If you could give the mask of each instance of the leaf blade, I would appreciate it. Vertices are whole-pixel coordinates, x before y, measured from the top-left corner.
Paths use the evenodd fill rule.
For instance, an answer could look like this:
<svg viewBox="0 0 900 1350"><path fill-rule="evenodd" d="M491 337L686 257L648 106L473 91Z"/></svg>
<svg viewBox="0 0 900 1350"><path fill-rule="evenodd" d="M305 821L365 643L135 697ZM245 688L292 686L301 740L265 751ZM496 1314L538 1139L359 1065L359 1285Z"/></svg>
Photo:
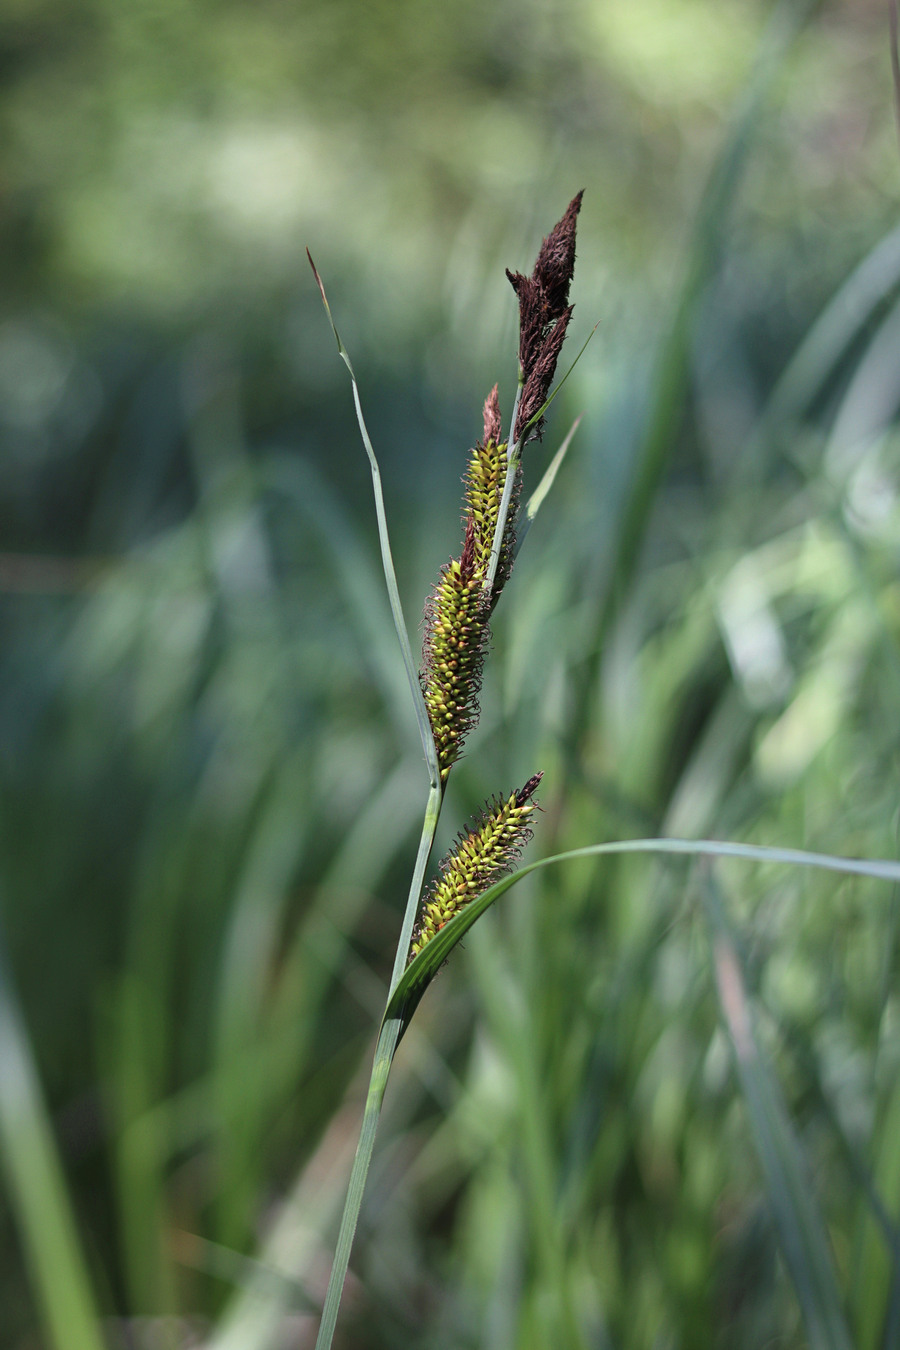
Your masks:
<svg viewBox="0 0 900 1350"><path fill-rule="evenodd" d="M471 901L442 928L407 967L392 994L385 1013L385 1021L393 1017L401 1018L404 1030L435 973L481 915L510 888L528 875L549 866L578 859L628 853L640 853L739 859L750 862L805 866L896 883L900 881L900 863L888 860L854 859L799 850L710 840L656 839L617 840L588 846L534 861L497 882Z"/></svg>

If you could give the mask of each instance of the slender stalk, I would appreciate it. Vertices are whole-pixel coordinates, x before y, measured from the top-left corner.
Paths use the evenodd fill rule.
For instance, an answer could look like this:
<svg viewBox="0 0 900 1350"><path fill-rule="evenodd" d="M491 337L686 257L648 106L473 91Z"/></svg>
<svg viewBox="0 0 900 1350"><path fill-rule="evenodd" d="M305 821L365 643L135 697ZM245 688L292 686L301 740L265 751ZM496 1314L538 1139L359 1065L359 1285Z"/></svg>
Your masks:
<svg viewBox="0 0 900 1350"><path fill-rule="evenodd" d="M443 787L433 785L429 793L418 851L411 880L409 894L397 948L388 997L392 996L405 970L414 926L422 891L425 871L433 843L443 801Z"/></svg>
<svg viewBox="0 0 900 1350"><path fill-rule="evenodd" d="M391 1064L405 1022L401 1011L383 1022L376 1048L359 1141L351 1173L315 1350L330 1350L374 1146L383 1099ZM420 841L410 885L409 895L398 944L388 997L388 1007L405 969L426 868L442 806L443 790L440 785L432 787L428 798Z"/></svg>
<svg viewBox="0 0 900 1350"><path fill-rule="evenodd" d="M59 1350L102 1350L103 1341L97 1307L49 1118L0 936L0 1061L3 1067L0 1079L0 1172L5 1180L10 1214L18 1229L26 1268L43 1327L43 1343Z"/></svg>
<svg viewBox="0 0 900 1350"><path fill-rule="evenodd" d="M483 590L488 596L492 593L499 563L500 554L514 483L516 469L521 459L523 440L521 436L508 454L506 475L491 550L489 566L483 585Z"/></svg>
<svg viewBox="0 0 900 1350"><path fill-rule="evenodd" d="M488 571L483 584L483 591L488 597L493 592L512 491L515 469L521 457L523 436L513 446L512 452L507 451L507 469L503 492L492 542L491 553ZM517 388L510 425L510 437L514 432L524 384L524 371L519 364Z"/></svg>
<svg viewBox="0 0 900 1350"><path fill-rule="evenodd" d="M380 1032L366 1101L360 1138L352 1169L321 1321L314 1350L330 1350L369 1168L371 1161L383 1099L391 1064L403 1025L402 1016L384 1021Z"/></svg>
<svg viewBox="0 0 900 1350"><path fill-rule="evenodd" d="M387 1001L389 1005L405 970L424 879L444 798L437 750L401 605L390 544L380 470L364 418L355 371L333 320L322 281L308 252L309 259L341 357L350 374L357 421L370 466L385 581L415 711L430 780L430 786L420 840L396 952ZM402 1014L383 1021L376 1049L359 1142L353 1164L315 1350L330 1350L373 1150L382 1103L393 1056L404 1025Z"/></svg>

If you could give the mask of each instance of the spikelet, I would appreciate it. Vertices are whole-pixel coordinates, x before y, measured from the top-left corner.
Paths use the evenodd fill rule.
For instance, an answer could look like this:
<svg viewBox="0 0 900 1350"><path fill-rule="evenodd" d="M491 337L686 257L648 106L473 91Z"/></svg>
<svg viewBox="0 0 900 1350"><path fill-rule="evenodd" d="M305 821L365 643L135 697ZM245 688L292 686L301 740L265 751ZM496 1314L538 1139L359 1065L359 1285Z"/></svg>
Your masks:
<svg viewBox="0 0 900 1350"><path fill-rule="evenodd" d="M466 475L464 479L466 520L473 522L475 530L475 570L483 581L488 572L492 545L508 470L508 446L502 437L497 388L496 384L484 405L484 429L483 442L477 444L471 452ZM515 541L515 525L521 486L521 464L517 463L509 510L490 602L492 609L511 572Z"/></svg>
<svg viewBox="0 0 900 1350"><path fill-rule="evenodd" d="M580 210L583 192L579 192L571 202L562 218L543 242L531 277L507 270L507 276L519 299L520 315L519 360L523 387L512 438L515 442L546 401L573 309L567 302L574 269L577 216ZM544 418L539 417L530 435L540 439Z"/></svg>
<svg viewBox="0 0 900 1350"><path fill-rule="evenodd" d="M464 482L465 535L461 557L445 565L426 607L421 683L437 751L442 780L446 778L478 716L478 697L489 636L488 617L511 570L517 491L513 493L495 584L490 597L483 591L507 470L507 445L503 442L496 385L484 405L484 439L472 449Z"/></svg>
<svg viewBox="0 0 900 1350"><path fill-rule="evenodd" d="M477 718L479 692L488 637L488 608L482 588L482 579L474 572L475 530L471 521L467 526L462 557L445 565L427 605L425 618L424 669L420 677L436 748L441 777L445 780L461 749L466 734Z"/></svg>
<svg viewBox="0 0 900 1350"><path fill-rule="evenodd" d="M521 461L517 461L498 562L490 595L483 592L509 466L508 445L503 436L496 385L485 402L483 439L471 450L464 482L464 542L461 556L445 565L426 607L421 685L435 743L441 779L444 783L479 713L478 698L489 637L489 616L510 574L515 550L515 527L521 484ZM520 321L519 361L522 386L512 436L513 444L546 401L572 310L567 300L574 267L576 224L582 198L579 192L542 245L531 276L506 272L519 299ZM539 416L529 434L539 438L543 421Z"/></svg>
<svg viewBox="0 0 900 1350"><path fill-rule="evenodd" d="M455 914L508 871L531 836L528 819L538 806L532 799L542 777L540 773L530 779L522 789L505 799L495 799L475 822L460 835L456 845L442 862L439 876L425 896L414 932L410 953L410 961Z"/></svg>

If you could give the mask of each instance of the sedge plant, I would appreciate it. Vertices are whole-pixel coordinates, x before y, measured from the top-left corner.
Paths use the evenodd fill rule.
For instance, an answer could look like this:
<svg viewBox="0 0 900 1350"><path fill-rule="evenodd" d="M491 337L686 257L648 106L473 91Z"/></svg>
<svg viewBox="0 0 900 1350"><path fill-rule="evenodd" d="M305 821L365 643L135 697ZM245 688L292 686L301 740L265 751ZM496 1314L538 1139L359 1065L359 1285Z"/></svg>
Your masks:
<svg viewBox="0 0 900 1350"><path fill-rule="evenodd" d="M484 403L482 437L470 452L464 478L463 534L459 555L445 564L426 603L422 662L414 659L395 577L378 464L363 414L355 371L334 322L320 275L309 259L342 358L350 374L357 419L371 469L384 575L429 777L422 828L377 1042L362 1122L315 1349L330 1350L388 1079L396 1049L425 991L458 942L490 905L526 874L560 862L615 853L678 854L709 860L723 857L819 868L900 882L900 863L849 859L795 850L709 840L633 839L600 843L537 860L512 871L530 837L542 773L537 770L522 787L496 795L462 832L426 888L425 879L450 774L479 718L478 696L489 646L491 617L512 572L517 552L565 457L576 427L568 433L526 506L522 507L523 451L543 434L545 415L562 382L554 388L556 370L573 311L569 294L574 272L576 229L583 193L578 193L542 244L531 275L507 272L519 306L518 378L507 434L504 430L497 384ZM851 1345L826 1229L812 1192L795 1182L802 1169L794 1163L798 1148L772 1076L757 1053L735 947L726 917L709 882L707 904L723 1021L729 1032L781 1244L812 1345L845 1350ZM588 1343L572 1310L566 1330L572 1347Z"/></svg>

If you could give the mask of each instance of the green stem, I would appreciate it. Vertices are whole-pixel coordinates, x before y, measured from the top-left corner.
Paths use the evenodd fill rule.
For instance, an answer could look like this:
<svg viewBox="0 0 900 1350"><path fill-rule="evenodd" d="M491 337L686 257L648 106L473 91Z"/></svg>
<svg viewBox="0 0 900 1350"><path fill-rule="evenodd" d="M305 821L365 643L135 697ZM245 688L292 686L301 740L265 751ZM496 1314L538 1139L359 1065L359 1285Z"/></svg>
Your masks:
<svg viewBox="0 0 900 1350"><path fill-rule="evenodd" d="M402 1027L402 1017L395 1017L384 1022L379 1035L366 1101L360 1138L352 1169L321 1321L314 1350L330 1350L369 1168L371 1161L384 1094L391 1065Z"/></svg>
<svg viewBox="0 0 900 1350"><path fill-rule="evenodd" d="M386 1085L394 1053L405 1025L402 1008L383 1022L376 1049L359 1142L352 1169L315 1350L330 1350L370 1164ZM419 846L411 880L409 894L398 944L388 998L389 1004L406 968L413 928L420 900L425 871L432 847L443 800L443 789L440 785L432 787L428 797Z"/></svg>
<svg viewBox="0 0 900 1350"><path fill-rule="evenodd" d="M0 1077L0 1172L5 1180L11 1216L18 1229L25 1264L43 1328L42 1343L60 1350L102 1350L103 1338L93 1292L50 1119L43 1096L27 1032L21 1016L0 937L0 1061L3 1067Z"/></svg>
<svg viewBox="0 0 900 1350"><path fill-rule="evenodd" d="M405 971L426 868L432 847L444 796L437 751L402 610L391 550L379 467L364 418L355 372L332 317L322 281L308 252L309 260L342 358L350 374L353 398L359 428L370 465L384 574L394 622L404 662L430 778L430 789L388 994L389 1004ZM376 1136L377 1127L392 1059L405 1023L402 1008L399 1014L383 1022L376 1050L359 1142L351 1173L339 1235L315 1350L330 1350Z"/></svg>
<svg viewBox="0 0 900 1350"><path fill-rule="evenodd" d="M413 929L421 897L425 871L432 847L443 800L443 788L432 786L428 798L420 841L411 881L407 904L397 948L388 997L392 996L406 968Z"/></svg>
<svg viewBox="0 0 900 1350"><path fill-rule="evenodd" d="M498 568L500 555L515 478L515 472L521 458L523 439L521 437L507 454L507 468L503 491L493 538L489 566L483 585L483 591L488 597L492 594Z"/></svg>
<svg viewBox="0 0 900 1350"><path fill-rule="evenodd" d="M512 452L507 448L507 469L503 492L494 533L488 570L483 586L484 593L489 597L492 593L495 581L513 486L515 468L520 459L525 435L513 444ZM524 384L524 371L519 364L517 388L510 423L510 439L514 432Z"/></svg>

